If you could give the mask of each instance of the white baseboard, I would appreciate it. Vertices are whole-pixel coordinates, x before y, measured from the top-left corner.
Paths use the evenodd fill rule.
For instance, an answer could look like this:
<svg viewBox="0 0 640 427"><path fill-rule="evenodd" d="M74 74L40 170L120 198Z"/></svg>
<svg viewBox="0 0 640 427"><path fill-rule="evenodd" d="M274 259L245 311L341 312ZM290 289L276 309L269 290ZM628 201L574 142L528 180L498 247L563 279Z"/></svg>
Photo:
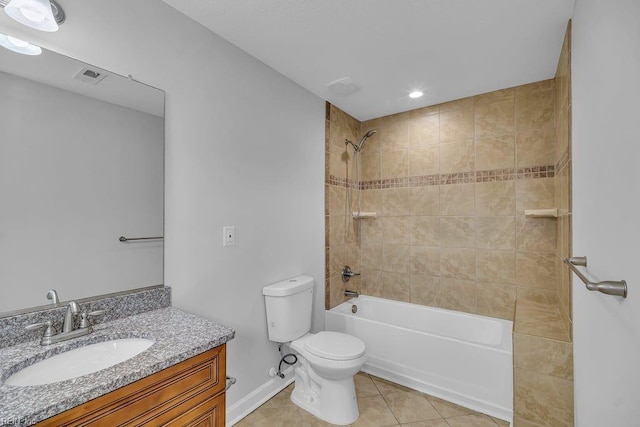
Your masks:
<svg viewBox="0 0 640 427"><path fill-rule="evenodd" d="M226 427L230 427L239 422L256 409L285 388L294 381L294 376L293 367L290 367L283 371L285 378L274 377L232 405L226 408Z"/></svg>

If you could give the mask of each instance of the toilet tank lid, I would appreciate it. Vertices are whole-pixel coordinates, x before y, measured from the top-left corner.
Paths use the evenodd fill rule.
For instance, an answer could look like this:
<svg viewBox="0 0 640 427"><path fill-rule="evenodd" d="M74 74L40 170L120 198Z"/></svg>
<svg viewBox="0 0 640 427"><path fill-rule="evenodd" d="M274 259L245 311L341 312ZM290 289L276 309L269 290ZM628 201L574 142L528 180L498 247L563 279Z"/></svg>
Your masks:
<svg viewBox="0 0 640 427"><path fill-rule="evenodd" d="M304 291L313 287L313 278L308 276L300 276L283 281L266 286L263 289L263 295L268 296L286 296L295 294Z"/></svg>

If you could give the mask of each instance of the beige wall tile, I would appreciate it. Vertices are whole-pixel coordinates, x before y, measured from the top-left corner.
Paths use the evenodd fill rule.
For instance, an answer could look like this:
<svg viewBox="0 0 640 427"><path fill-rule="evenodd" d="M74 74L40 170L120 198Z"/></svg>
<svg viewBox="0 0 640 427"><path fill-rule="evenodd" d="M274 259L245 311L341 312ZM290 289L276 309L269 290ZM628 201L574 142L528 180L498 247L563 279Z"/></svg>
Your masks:
<svg viewBox="0 0 640 427"><path fill-rule="evenodd" d="M364 243L382 243L382 218L378 218L374 220L360 220L361 234L361 241Z"/></svg>
<svg viewBox="0 0 640 427"><path fill-rule="evenodd" d="M553 90L536 91L528 89L526 90L520 90L516 87L516 96L515 100L516 110L516 118L518 129L521 130L535 128L543 129L544 128L553 128L555 123L554 113L555 107L555 96Z"/></svg>
<svg viewBox="0 0 640 427"><path fill-rule="evenodd" d="M361 246L361 263L362 269L379 269L383 262L383 248L382 244L378 243L363 243Z"/></svg>
<svg viewBox="0 0 640 427"><path fill-rule="evenodd" d="M517 300L526 303L532 303L537 304L552 305L557 304L557 293L555 289L547 289L531 288L517 287Z"/></svg>
<svg viewBox="0 0 640 427"><path fill-rule="evenodd" d="M495 286L483 283L478 283L477 288L477 313L483 315L509 320L513 321L516 297L516 288L512 286Z"/></svg>
<svg viewBox="0 0 640 427"><path fill-rule="evenodd" d="M420 114L419 112L426 109L424 109L410 111L409 128L409 146L412 147L432 145L436 145L439 144L439 116L436 109L435 114L432 113L433 109L429 110L431 113ZM427 107L428 109L433 107Z"/></svg>
<svg viewBox="0 0 640 427"><path fill-rule="evenodd" d="M475 184L452 184L450 185L444 185L440 186L440 214L450 216L456 215L458 216L473 215L475 208L474 204Z"/></svg>
<svg viewBox="0 0 640 427"><path fill-rule="evenodd" d="M383 193L384 190L361 190L360 193L360 198L362 210L366 212L375 212L382 213Z"/></svg>
<svg viewBox="0 0 640 427"><path fill-rule="evenodd" d="M528 421L517 418L514 418L513 423L513 427L544 427L534 423Z"/></svg>
<svg viewBox="0 0 640 427"><path fill-rule="evenodd" d="M375 136L380 138L382 151L392 151L402 149L406 149L408 146L408 113L403 113L395 115L383 117L378 132Z"/></svg>
<svg viewBox="0 0 640 427"><path fill-rule="evenodd" d="M440 113L443 113L457 110L466 109L473 109L475 100L474 101L474 97L470 97L443 103L438 105Z"/></svg>
<svg viewBox="0 0 640 427"><path fill-rule="evenodd" d="M360 178L363 181L368 181L377 180L381 179L381 155L378 151L378 153L366 154L360 154L360 163L362 168Z"/></svg>
<svg viewBox="0 0 640 427"><path fill-rule="evenodd" d="M409 160L409 169L408 176L414 176L431 175L439 173L439 147L436 145L423 147L410 148L408 152Z"/></svg>
<svg viewBox="0 0 640 427"><path fill-rule="evenodd" d="M331 215L345 215L346 195L346 191L344 187L329 185L328 188L329 195L328 193L329 213Z"/></svg>
<svg viewBox="0 0 640 427"><path fill-rule="evenodd" d="M506 169L514 168L515 164L515 146L513 134L505 134L490 138L476 141L476 170L483 170Z"/></svg>
<svg viewBox="0 0 640 427"><path fill-rule="evenodd" d="M505 99L503 100L476 105L475 112L475 135L476 139L481 139L493 137L498 135L513 134L515 129L515 111L513 99Z"/></svg>
<svg viewBox="0 0 640 427"><path fill-rule="evenodd" d="M514 336L514 361L515 367L524 369L569 380L573 380L573 344L568 342L559 341L515 333Z"/></svg>
<svg viewBox="0 0 640 427"><path fill-rule="evenodd" d="M344 294L344 285L339 275L330 277L330 307L332 308L346 301Z"/></svg>
<svg viewBox="0 0 640 427"><path fill-rule="evenodd" d="M361 284L362 292L366 295L378 297L382 297L382 270L363 270L361 274Z"/></svg>
<svg viewBox="0 0 640 427"><path fill-rule="evenodd" d="M515 88L508 88L500 90L479 95L475 96L475 105L479 106L480 104L498 101L508 99L514 99Z"/></svg>
<svg viewBox="0 0 640 427"><path fill-rule="evenodd" d="M347 238L346 234L347 232L348 218L343 215L330 215L330 246L338 245L342 245L346 244Z"/></svg>
<svg viewBox="0 0 640 427"><path fill-rule="evenodd" d="M337 177L345 178L347 176L347 172L350 171L349 163L352 157L347 151L343 144L342 148L341 146L332 145L330 149L330 164L329 166L331 174Z"/></svg>
<svg viewBox="0 0 640 427"><path fill-rule="evenodd" d="M477 250L477 261L476 280L483 283L492 284L508 284L515 285L516 281L516 255L514 251L482 250Z"/></svg>
<svg viewBox="0 0 640 427"><path fill-rule="evenodd" d="M515 250L515 217L478 217L476 225L476 240L478 248L510 250Z"/></svg>
<svg viewBox="0 0 640 427"><path fill-rule="evenodd" d="M389 244L383 244L383 272L407 273L409 271L410 249L409 245Z"/></svg>
<svg viewBox="0 0 640 427"><path fill-rule="evenodd" d="M558 427L573 426L573 382L571 381L520 369L515 369L515 404L514 411L516 417L534 422L542 425Z"/></svg>
<svg viewBox="0 0 640 427"><path fill-rule="evenodd" d="M412 228L411 217L406 216L404 217L386 217L375 220L378 221L382 221L382 237L383 243L404 244L409 244L411 241L411 236L410 231Z"/></svg>
<svg viewBox="0 0 640 427"><path fill-rule="evenodd" d="M555 219L549 218L526 218L523 216L516 217L516 243L518 251L535 251L550 252L554 250L556 245L556 228Z"/></svg>
<svg viewBox="0 0 640 427"><path fill-rule="evenodd" d="M476 305L477 295L476 284L474 281L451 278L441 278L440 295L440 307L447 309L472 313L476 313Z"/></svg>
<svg viewBox="0 0 640 427"><path fill-rule="evenodd" d="M530 252L518 252L516 258L517 285L530 288L556 289L556 266L555 255L552 253Z"/></svg>
<svg viewBox="0 0 640 427"><path fill-rule="evenodd" d="M386 151L382 153L382 179L408 177L408 149L404 150L394 151Z"/></svg>
<svg viewBox="0 0 640 427"><path fill-rule="evenodd" d="M474 249L456 248L441 248L441 276L443 277L470 280L475 280L476 276L476 252Z"/></svg>
<svg viewBox="0 0 640 427"><path fill-rule="evenodd" d="M410 271L417 274L433 276L440 276L440 247L420 246L410 246Z"/></svg>
<svg viewBox="0 0 640 427"><path fill-rule="evenodd" d="M436 246L440 246L440 231L439 218L435 216L415 216L410 218L411 223L410 230L410 243L413 245Z"/></svg>
<svg viewBox="0 0 640 427"><path fill-rule="evenodd" d="M557 340L569 342L569 335L559 312L557 306L552 305L530 304L519 302L516 311L516 317L514 325L514 331L520 333Z"/></svg>
<svg viewBox="0 0 640 427"><path fill-rule="evenodd" d="M381 126L382 120L379 118L375 119L364 122L361 123L360 130L358 134L358 143L363 135L367 133L370 130L375 130L378 132L372 136L373 137L368 138L365 145L363 146L362 153L366 153L369 154L379 152L381 151L382 143L382 131Z"/></svg>
<svg viewBox="0 0 640 427"><path fill-rule="evenodd" d="M441 246L453 247L474 248L476 245L476 222L475 217L440 217L440 241Z"/></svg>
<svg viewBox="0 0 640 427"><path fill-rule="evenodd" d="M478 215L495 216L509 215L510 216L515 214L516 203L515 196L515 183L512 181L504 181L502 182L497 182L479 183L475 184L476 202L476 211Z"/></svg>
<svg viewBox="0 0 640 427"><path fill-rule="evenodd" d="M384 271L382 277L383 294L385 299L386 298L398 301L410 302L410 282L409 275L405 274L398 274L394 272L390 272Z"/></svg>
<svg viewBox="0 0 640 427"><path fill-rule="evenodd" d="M415 304L427 305L434 307L438 306L440 295L440 278L436 276L432 276L424 274L411 274L410 278L411 298L411 302Z"/></svg>
<svg viewBox="0 0 640 427"><path fill-rule="evenodd" d="M392 189L388 189L382 190L383 200L383 205L382 212L384 216L392 216L407 215L409 214L410 198L410 188L394 188Z"/></svg>
<svg viewBox="0 0 640 427"><path fill-rule="evenodd" d="M516 214L523 215L525 209L530 209L551 208L555 207L555 197L554 178L540 178L536 179L520 179L516 181Z"/></svg>
<svg viewBox="0 0 640 427"><path fill-rule="evenodd" d="M415 187L410 189L410 207L409 211L410 215L438 215L440 207L439 200L439 190L438 186L426 186L424 187Z"/></svg>
<svg viewBox="0 0 640 427"><path fill-rule="evenodd" d="M473 171L475 166L475 152L473 139L465 139L458 142L453 142L441 145L439 148L439 167L440 173L453 173Z"/></svg>
<svg viewBox="0 0 640 427"><path fill-rule="evenodd" d="M551 128L545 129L531 129L517 132L516 139L517 167L525 167L547 165L555 164L554 154L555 136L555 131Z"/></svg>
<svg viewBox="0 0 640 427"><path fill-rule="evenodd" d="M472 139L474 138L474 111L472 107L471 109L464 109L446 112L441 112L440 117L440 143L448 143Z"/></svg>

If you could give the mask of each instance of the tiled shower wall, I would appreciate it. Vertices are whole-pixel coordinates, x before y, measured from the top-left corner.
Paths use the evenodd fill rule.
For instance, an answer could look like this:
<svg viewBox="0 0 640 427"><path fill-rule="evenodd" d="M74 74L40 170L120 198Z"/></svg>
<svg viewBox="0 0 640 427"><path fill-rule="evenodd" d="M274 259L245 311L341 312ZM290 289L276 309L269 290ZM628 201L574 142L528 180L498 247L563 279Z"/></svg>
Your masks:
<svg viewBox="0 0 640 427"><path fill-rule="evenodd" d="M571 256L572 251L571 246L572 239L571 204L571 73L570 66L571 44L571 24L569 23L559 61L556 77L556 105L557 117L556 121L557 141L555 153L555 166L557 173L555 177L555 189L556 205L560 211L557 223L557 233L556 260L558 279L558 305L567 330L571 333L572 329L572 272L561 260Z"/></svg>
<svg viewBox="0 0 640 427"><path fill-rule="evenodd" d="M327 250L328 304L330 308L342 301L345 287L340 280L339 271L345 263L362 273L359 281L350 282L347 287L369 295L503 318L513 319L515 298L556 302L556 219L524 217L524 209L554 208L555 117L555 81L547 80L359 123L333 106L328 106L327 169ZM367 141L360 155L360 182L355 177L353 150L345 147L344 138L357 142L369 128L379 132ZM357 209L357 187L362 210L378 214L376 219L351 220L349 212ZM346 206L348 184L353 197L351 209Z"/></svg>

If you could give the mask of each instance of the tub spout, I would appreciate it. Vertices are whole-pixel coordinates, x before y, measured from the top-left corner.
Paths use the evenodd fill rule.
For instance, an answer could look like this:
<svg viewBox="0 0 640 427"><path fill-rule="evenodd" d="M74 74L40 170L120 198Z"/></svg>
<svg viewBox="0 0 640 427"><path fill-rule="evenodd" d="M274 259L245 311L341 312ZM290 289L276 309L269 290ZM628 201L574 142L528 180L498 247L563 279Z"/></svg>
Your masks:
<svg viewBox="0 0 640 427"><path fill-rule="evenodd" d="M356 299L359 295L359 293L357 291L345 290L344 295L348 297L356 297Z"/></svg>

